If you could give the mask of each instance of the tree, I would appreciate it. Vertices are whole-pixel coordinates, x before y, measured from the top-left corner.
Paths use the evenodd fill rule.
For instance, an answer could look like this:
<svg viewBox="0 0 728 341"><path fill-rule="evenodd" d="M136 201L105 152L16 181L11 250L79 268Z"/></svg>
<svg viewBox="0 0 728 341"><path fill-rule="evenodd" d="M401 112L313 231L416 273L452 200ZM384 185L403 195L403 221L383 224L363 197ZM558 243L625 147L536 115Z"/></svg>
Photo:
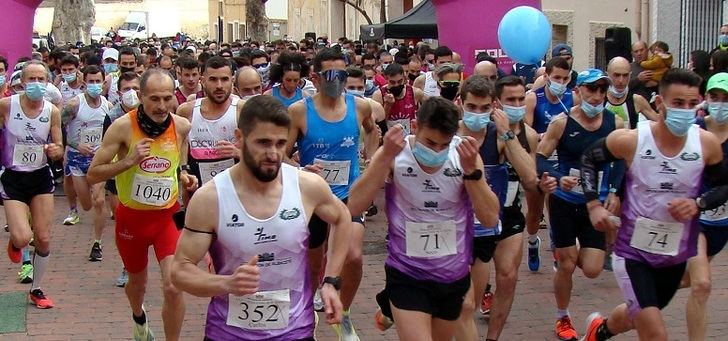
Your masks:
<svg viewBox="0 0 728 341"><path fill-rule="evenodd" d="M366 11L361 7L362 5L362 1L364 0L339 0L339 1L349 5L351 6L360 13L362 14L369 25L373 24L373 23L370 17ZM384 4L385 0L382 0L382 6L384 6Z"/></svg>
<svg viewBox="0 0 728 341"><path fill-rule="evenodd" d="M380 9L380 22L383 23L387 22L386 5L386 0L381 0Z"/></svg>
<svg viewBox="0 0 728 341"><path fill-rule="evenodd" d="M60 45L69 42L75 44L78 40L88 45L90 42L90 32L95 22L95 6L93 0L55 0L54 13L52 27L52 33L56 44Z"/></svg>
<svg viewBox="0 0 728 341"><path fill-rule="evenodd" d="M268 22L265 11L265 0L248 0L246 3L246 18L248 35L252 40L261 42L267 40L267 36Z"/></svg>

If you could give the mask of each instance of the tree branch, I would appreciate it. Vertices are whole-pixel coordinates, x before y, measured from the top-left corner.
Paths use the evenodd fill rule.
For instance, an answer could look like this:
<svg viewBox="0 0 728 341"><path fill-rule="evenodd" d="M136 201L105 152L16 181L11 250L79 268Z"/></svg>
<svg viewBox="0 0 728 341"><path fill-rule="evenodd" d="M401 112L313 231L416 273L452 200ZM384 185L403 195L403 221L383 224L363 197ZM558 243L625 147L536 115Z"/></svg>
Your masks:
<svg viewBox="0 0 728 341"><path fill-rule="evenodd" d="M367 12L361 7L356 3L355 3L350 0L338 0L341 2L347 4L351 6L363 15L365 19L369 25L372 25L373 23Z"/></svg>

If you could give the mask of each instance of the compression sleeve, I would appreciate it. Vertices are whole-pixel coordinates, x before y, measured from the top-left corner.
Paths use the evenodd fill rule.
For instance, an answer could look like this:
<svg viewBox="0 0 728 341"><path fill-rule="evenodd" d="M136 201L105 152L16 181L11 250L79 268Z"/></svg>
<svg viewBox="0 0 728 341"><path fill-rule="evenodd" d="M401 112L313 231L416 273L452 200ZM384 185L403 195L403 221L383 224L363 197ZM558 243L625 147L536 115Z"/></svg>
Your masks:
<svg viewBox="0 0 728 341"><path fill-rule="evenodd" d="M596 141L583 152L581 159L581 181L584 194L587 202L599 199L598 168L605 163L619 160L608 150L606 143L606 138L602 138Z"/></svg>
<svg viewBox="0 0 728 341"><path fill-rule="evenodd" d="M728 166L727 168L724 161L719 163L705 166L704 171L704 177L708 185L711 189L701 195L702 207L699 207L701 211L711 210L721 206L723 204L728 200L728 177L725 176L728 172Z"/></svg>

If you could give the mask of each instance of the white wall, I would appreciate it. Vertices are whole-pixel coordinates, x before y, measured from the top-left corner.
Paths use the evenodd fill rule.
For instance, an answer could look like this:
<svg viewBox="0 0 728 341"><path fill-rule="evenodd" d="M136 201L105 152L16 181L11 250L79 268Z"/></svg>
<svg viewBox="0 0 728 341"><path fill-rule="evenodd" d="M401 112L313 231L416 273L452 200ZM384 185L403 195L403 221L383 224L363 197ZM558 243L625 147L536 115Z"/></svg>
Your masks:
<svg viewBox="0 0 728 341"><path fill-rule="evenodd" d="M266 7L266 16L270 19L288 20L288 0L268 0L265 5Z"/></svg>

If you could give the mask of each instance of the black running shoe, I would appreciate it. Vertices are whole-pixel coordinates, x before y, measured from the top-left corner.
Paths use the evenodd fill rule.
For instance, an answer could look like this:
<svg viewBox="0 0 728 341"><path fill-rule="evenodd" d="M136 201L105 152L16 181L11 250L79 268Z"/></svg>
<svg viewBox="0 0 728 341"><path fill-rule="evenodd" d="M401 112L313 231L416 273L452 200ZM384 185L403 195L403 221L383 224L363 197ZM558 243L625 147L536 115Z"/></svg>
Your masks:
<svg viewBox="0 0 728 341"><path fill-rule="evenodd" d="M89 261L94 262L98 261L102 261L103 257L102 256L102 250L99 243L95 242L92 247L89 257Z"/></svg>

